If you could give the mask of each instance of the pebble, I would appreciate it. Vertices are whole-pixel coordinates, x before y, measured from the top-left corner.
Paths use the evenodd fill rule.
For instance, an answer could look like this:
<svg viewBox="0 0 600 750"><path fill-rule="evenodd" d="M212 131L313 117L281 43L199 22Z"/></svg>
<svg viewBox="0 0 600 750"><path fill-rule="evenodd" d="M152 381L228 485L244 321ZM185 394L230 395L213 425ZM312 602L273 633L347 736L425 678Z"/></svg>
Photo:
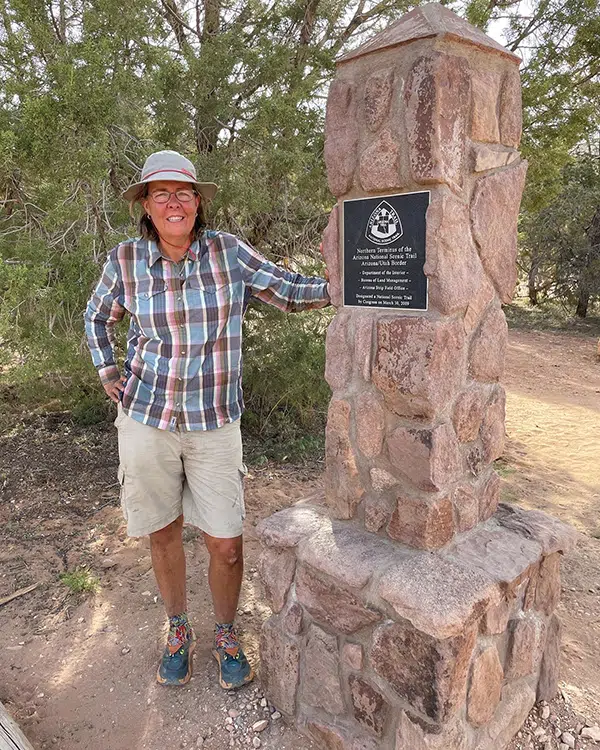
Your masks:
<svg viewBox="0 0 600 750"><path fill-rule="evenodd" d="M267 705L267 699L263 697L260 702L260 706L262 707L266 707Z"/></svg>
<svg viewBox="0 0 600 750"><path fill-rule="evenodd" d="M260 748L261 744L261 742L260 738L256 737L255 736L252 740L252 744L254 748Z"/></svg>
<svg viewBox="0 0 600 750"><path fill-rule="evenodd" d="M562 730L558 727L557 727L554 732L556 738L560 737L562 733Z"/></svg>
<svg viewBox="0 0 600 750"><path fill-rule="evenodd" d="M581 733L581 737L591 739L596 742L600 742L600 727L596 725L592 726L589 726L582 729Z"/></svg>
<svg viewBox="0 0 600 750"><path fill-rule="evenodd" d="M568 745L564 743L560 743L559 746L559 750L569 750L569 746Z"/></svg>
<svg viewBox="0 0 600 750"><path fill-rule="evenodd" d="M227 725L231 725L233 723L233 719L232 719L231 715L230 715L226 717L225 722Z"/></svg>
<svg viewBox="0 0 600 750"><path fill-rule="evenodd" d="M541 717L543 720L547 720L550 716L550 707L545 705L542 709L541 713Z"/></svg>
<svg viewBox="0 0 600 750"><path fill-rule="evenodd" d="M264 719L256 722L252 725L252 728L254 732L261 732L265 730L268 726L269 724L268 720Z"/></svg>
<svg viewBox="0 0 600 750"><path fill-rule="evenodd" d="M275 711L272 715L271 717L273 721L279 720L281 717L281 713L277 711Z"/></svg>
<svg viewBox="0 0 600 750"><path fill-rule="evenodd" d="M204 738L201 736L199 736L196 741L196 746L199 747L203 747L204 743Z"/></svg>
<svg viewBox="0 0 600 750"><path fill-rule="evenodd" d="M124 655L129 654L131 649L128 647L123 647L121 650L121 654Z"/></svg>
<svg viewBox="0 0 600 750"><path fill-rule="evenodd" d="M230 717L233 719L238 717L240 712L235 709L231 708L228 712L229 717Z"/></svg>
<svg viewBox="0 0 600 750"><path fill-rule="evenodd" d="M235 728L234 727L232 724L226 724L225 727L226 731L231 732L233 732Z"/></svg>
<svg viewBox="0 0 600 750"><path fill-rule="evenodd" d="M573 735L568 732L564 732L561 737L562 742L569 748L572 750L575 748L575 739Z"/></svg>

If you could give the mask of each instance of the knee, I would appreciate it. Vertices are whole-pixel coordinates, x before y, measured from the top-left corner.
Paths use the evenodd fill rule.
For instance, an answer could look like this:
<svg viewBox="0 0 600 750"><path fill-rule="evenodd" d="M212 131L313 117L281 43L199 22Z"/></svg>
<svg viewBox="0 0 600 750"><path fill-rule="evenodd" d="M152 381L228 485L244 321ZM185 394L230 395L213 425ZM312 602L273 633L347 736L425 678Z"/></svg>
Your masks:
<svg viewBox="0 0 600 750"><path fill-rule="evenodd" d="M211 557L230 567L235 567L241 563L243 556L241 539L213 539L209 550Z"/></svg>
<svg viewBox="0 0 600 750"><path fill-rule="evenodd" d="M150 534L150 541L152 545L165 546L181 538L183 523L183 516L179 516L176 520L172 522L165 527L157 531Z"/></svg>

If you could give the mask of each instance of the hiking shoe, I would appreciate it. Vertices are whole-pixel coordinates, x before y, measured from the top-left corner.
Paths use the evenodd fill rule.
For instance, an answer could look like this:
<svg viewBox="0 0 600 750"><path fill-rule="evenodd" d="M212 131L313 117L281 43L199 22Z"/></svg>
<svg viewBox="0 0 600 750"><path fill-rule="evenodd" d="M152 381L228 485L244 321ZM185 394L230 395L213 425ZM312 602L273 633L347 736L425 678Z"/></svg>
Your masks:
<svg viewBox="0 0 600 750"><path fill-rule="evenodd" d="M195 646L195 639L191 628L187 633L187 639L184 641L180 640L175 643L173 638L169 637L168 642L159 665L156 676L157 682L163 685L185 685L190 679L192 675L192 657Z"/></svg>
<svg viewBox="0 0 600 750"><path fill-rule="evenodd" d="M254 677L254 672L239 644L234 647L215 646L212 653L219 666L219 684L224 689L236 689L252 681Z"/></svg>

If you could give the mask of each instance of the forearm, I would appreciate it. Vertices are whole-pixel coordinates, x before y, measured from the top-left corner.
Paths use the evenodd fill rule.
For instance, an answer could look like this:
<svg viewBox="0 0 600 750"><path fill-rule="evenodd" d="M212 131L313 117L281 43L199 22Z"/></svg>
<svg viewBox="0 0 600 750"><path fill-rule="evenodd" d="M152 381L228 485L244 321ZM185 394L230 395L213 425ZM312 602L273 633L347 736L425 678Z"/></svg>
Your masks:
<svg viewBox="0 0 600 750"><path fill-rule="evenodd" d="M330 304L327 280L319 277L306 276L286 270L276 265L267 259L246 243L238 240L238 262L245 285L250 288L253 296L264 302L272 305L285 312L295 312L324 307Z"/></svg>
<svg viewBox="0 0 600 750"><path fill-rule="evenodd" d="M116 364L114 352L115 332L114 328L116 323L123 318L125 311L122 300L122 288L118 267L111 252L104 267L102 276L88 302L84 316L86 336L93 363L97 370L101 381L104 386L119 379L119 371Z"/></svg>
<svg viewBox="0 0 600 750"><path fill-rule="evenodd" d="M119 378L119 370L115 360L114 349L114 335L113 330L114 324L91 318L86 314L85 324L87 341L93 363L98 373L103 386Z"/></svg>
<svg viewBox="0 0 600 750"><path fill-rule="evenodd" d="M326 280L316 277L305 277L298 274L286 274L284 277L271 284L265 289L255 292L255 296L263 301L273 305L286 312L300 312L306 310L322 308L330 304L330 297L328 291L328 284Z"/></svg>

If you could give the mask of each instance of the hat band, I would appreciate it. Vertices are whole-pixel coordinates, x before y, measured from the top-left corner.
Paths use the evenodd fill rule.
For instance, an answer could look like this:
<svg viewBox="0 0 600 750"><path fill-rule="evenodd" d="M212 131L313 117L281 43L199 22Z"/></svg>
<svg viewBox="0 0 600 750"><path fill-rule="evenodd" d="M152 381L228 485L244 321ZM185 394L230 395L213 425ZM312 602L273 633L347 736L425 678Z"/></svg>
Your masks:
<svg viewBox="0 0 600 750"><path fill-rule="evenodd" d="M146 175L142 175L142 180L145 181L150 177L156 174L165 173L165 172L174 173L172 172L183 174L187 176L192 177L195 182L197 178L194 174L187 170L181 169L165 168L151 172Z"/></svg>

